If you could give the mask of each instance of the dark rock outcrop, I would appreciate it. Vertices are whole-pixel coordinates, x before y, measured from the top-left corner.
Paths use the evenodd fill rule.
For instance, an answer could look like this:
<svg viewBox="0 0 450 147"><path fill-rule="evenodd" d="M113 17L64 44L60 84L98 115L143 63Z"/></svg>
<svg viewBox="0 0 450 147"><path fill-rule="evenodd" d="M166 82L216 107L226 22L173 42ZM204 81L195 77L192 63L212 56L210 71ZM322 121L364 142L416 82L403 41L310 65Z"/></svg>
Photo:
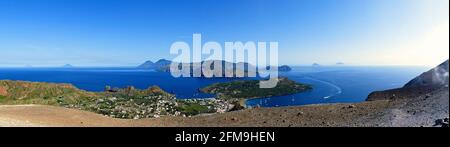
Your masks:
<svg viewBox="0 0 450 147"><path fill-rule="evenodd" d="M449 79L448 74L449 66L449 62L448 60L436 67L424 73L410 81L401 88L394 89L382 91L373 92L368 96L367 101L380 100L391 100L409 98L422 96L427 97L426 94L445 87L449 88L448 87Z"/></svg>
<svg viewBox="0 0 450 147"><path fill-rule="evenodd" d="M405 88L424 87L438 87L448 85L449 81L449 62L448 60L438 66L426 72L415 78L409 82L403 87Z"/></svg>
<svg viewBox="0 0 450 147"><path fill-rule="evenodd" d="M287 65L283 65L278 67L278 71L283 72L287 72L292 70L292 68Z"/></svg>

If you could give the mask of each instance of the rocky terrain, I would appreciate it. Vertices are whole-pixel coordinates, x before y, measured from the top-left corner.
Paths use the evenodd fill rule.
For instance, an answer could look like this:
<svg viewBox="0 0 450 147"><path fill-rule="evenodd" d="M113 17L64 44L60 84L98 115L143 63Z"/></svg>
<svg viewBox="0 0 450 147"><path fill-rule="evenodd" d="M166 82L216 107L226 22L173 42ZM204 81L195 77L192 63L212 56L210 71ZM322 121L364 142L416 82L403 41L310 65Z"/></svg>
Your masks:
<svg viewBox="0 0 450 147"><path fill-rule="evenodd" d="M172 127L176 126L181 127L271 127L275 126L284 127L345 127L349 126L354 127L370 127L411 126L417 127L424 126L441 126L445 125L445 117L448 117L448 90L444 90L439 92L430 94L431 96L427 98L423 97L409 101L401 100L396 101L382 100L366 102L354 104L337 104L315 105L292 107L262 108L257 108L231 112L207 115L202 115L191 117L183 117L165 116L160 118L142 119L137 120L127 119L116 119L97 114L90 112L51 106L34 105L8 106L0 106L0 126L120 126L143 127L149 126L156 127ZM447 106L439 107L434 107L441 102L447 102ZM439 99L443 101L436 101L431 99ZM436 116L430 116L430 114L439 114ZM435 113L443 111L444 113Z"/></svg>
<svg viewBox="0 0 450 147"><path fill-rule="evenodd" d="M383 100L388 100L395 104L395 108L390 109L389 115L385 115L382 117L388 117L390 123L394 126L448 126L449 110L449 97L448 93L449 89L448 85L449 81L449 61L447 61L413 79L401 88L383 91L374 92L369 95L367 99L368 101Z"/></svg>
<svg viewBox="0 0 450 147"><path fill-rule="evenodd" d="M415 78L409 82L403 87L405 88L424 87L432 87L430 88L436 87L447 86L449 83L449 71L448 73L449 67L449 62L448 60L434 68L426 72Z"/></svg>

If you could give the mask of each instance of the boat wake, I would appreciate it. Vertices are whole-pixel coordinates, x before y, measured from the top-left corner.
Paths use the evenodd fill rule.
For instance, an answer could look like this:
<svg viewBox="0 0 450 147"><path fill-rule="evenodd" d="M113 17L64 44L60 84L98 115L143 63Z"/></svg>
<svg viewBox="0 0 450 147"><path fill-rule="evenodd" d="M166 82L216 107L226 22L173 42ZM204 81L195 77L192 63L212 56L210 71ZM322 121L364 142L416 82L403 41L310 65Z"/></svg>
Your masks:
<svg viewBox="0 0 450 147"><path fill-rule="evenodd" d="M310 77L306 77L307 79L322 83L335 89L336 91L337 92L330 95L324 96L323 99L328 99L332 97L336 96L342 93L342 89L338 86L332 83L325 81L317 79Z"/></svg>

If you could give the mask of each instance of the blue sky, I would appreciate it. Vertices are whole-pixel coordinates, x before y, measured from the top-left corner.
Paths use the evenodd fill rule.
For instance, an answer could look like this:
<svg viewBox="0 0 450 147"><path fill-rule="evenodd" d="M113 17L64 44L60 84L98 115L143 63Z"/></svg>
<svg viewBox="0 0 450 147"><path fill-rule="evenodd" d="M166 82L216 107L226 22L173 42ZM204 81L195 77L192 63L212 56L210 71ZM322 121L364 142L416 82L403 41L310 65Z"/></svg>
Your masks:
<svg viewBox="0 0 450 147"><path fill-rule="evenodd" d="M148 60L156 60L162 58L174 58L169 53L170 45L176 41L192 41L192 33L201 33L203 42L210 41L279 41L279 60L280 64L301 65L308 65L316 62L322 64L333 64L337 62L343 62L350 65L423 65L432 66L448 59L449 15L449 0L443 0L1 0L0 5L0 66L60 66L66 64L72 64L76 66L133 66Z"/></svg>

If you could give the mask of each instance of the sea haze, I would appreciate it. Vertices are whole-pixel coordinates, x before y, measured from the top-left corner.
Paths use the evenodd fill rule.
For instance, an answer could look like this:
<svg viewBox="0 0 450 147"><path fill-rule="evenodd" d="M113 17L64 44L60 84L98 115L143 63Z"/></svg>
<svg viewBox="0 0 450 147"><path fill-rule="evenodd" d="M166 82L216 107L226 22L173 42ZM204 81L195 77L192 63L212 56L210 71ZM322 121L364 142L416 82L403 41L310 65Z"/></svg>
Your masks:
<svg viewBox="0 0 450 147"><path fill-rule="evenodd" d="M326 103L349 102L359 102L364 101L370 92L400 87L416 76L428 69L428 67L402 67L398 66L386 67L358 67L336 66L321 66L317 67L293 67L293 70L289 72L281 72L280 75L295 81L312 85L314 89L309 91L292 95L248 100L246 105L253 106L259 105L263 107L286 106L311 104ZM169 73L146 70L140 70L132 68L0 68L0 80L18 80L39 82L70 83L81 89L89 91L103 91L106 86L117 87L121 88L131 86L142 89L155 85L159 86L166 91L173 94L182 99L191 98L210 98L214 95L200 93L198 89L217 82L225 82L237 79L217 78L212 79L200 78L174 78Z"/></svg>

